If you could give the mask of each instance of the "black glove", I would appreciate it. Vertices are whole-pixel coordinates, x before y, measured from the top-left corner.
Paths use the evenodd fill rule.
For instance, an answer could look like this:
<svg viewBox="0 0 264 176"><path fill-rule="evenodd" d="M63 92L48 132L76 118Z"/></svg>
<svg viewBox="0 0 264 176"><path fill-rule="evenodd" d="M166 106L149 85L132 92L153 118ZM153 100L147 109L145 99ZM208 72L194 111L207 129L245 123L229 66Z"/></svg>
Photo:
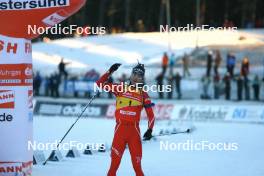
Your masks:
<svg viewBox="0 0 264 176"><path fill-rule="evenodd" d="M114 64L110 67L109 72L111 74L117 70L121 65L120 63L116 63Z"/></svg>
<svg viewBox="0 0 264 176"><path fill-rule="evenodd" d="M153 137L152 134L152 129L148 129L145 133L143 137L143 140L149 140Z"/></svg>

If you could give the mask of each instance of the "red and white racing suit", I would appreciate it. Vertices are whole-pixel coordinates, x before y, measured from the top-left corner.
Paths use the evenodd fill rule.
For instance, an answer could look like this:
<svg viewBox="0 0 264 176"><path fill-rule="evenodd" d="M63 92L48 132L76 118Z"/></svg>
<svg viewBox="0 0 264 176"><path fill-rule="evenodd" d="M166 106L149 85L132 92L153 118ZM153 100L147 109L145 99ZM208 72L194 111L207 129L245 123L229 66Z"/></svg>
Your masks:
<svg viewBox="0 0 264 176"><path fill-rule="evenodd" d="M97 82L96 82L98 86L104 84L104 88L112 92L116 97L116 109L115 113L116 123L112 145L111 152L111 164L110 168L108 172L108 176L115 176L118 168L120 164L123 153L127 144L129 149L132 161L133 167L136 173L136 176L144 176L141 166L142 152L142 147L139 123L142 109L145 108L148 118L148 128L152 129L154 125L154 119L155 121L153 110L152 108L153 104L150 99L146 92L127 89L123 89L126 91L120 91L117 85L113 85L112 83L105 83L110 75L107 71Z"/></svg>

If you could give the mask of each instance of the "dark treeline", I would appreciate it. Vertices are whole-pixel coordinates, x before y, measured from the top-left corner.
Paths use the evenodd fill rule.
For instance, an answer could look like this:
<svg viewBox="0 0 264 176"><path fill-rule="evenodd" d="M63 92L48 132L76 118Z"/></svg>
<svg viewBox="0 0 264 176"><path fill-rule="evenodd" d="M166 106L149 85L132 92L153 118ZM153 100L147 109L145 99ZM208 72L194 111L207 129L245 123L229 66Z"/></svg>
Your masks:
<svg viewBox="0 0 264 176"><path fill-rule="evenodd" d="M70 18L63 22L63 25L75 24L79 26L105 26L108 32L118 32L131 31L135 32L140 31L142 32L147 31L158 31L161 24L167 24L166 17L166 2L169 0L87 0L86 4L80 11ZM188 24L197 24L197 7L200 7L199 24L205 24L216 27L223 26L226 22L230 22L234 27L243 28L264 27L264 0L170 0L170 11L171 25L176 27L180 26L184 27ZM197 6L197 1L200 1L199 6Z"/></svg>

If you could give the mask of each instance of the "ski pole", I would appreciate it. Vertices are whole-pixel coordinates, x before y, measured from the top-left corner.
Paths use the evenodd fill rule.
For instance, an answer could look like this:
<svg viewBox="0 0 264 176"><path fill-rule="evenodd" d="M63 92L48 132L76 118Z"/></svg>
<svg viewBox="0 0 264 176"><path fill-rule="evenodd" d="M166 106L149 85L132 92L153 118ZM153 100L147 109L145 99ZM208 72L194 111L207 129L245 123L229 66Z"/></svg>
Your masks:
<svg viewBox="0 0 264 176"><path fill-rule="evenodd" d="M95 98L99 93L98 91L97 93L95 93L89 101L84 108L81 113L76 120L71 126L65 134L57 145L56 148L57 149L52 151L52 152L49 156L45 161L43 164L43 165L47 165L46 164L49 159L55 152L66 137L71 130L79 120L82 116L85 111L90 105Z"/></svg>

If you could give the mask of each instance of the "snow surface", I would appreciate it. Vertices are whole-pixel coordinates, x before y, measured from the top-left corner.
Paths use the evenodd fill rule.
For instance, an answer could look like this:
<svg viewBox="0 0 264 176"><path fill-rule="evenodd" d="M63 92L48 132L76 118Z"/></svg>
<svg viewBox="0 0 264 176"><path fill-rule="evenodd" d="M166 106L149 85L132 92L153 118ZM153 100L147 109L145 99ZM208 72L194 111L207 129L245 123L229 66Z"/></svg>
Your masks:
<svg viewBox="0 0 264 176"><path fill-rule="evenodd" d="M173 176L177 175L182 176L221 176L225 175L240 176L263 176L264 172L263 161L264 155L263 151L264 145L262 138L264 131L264 126L259 124L249 124L201 122L194 122L196 129L192 134L179 134L172 136L160 137L155 141L148 142L143 144L143 156L142 165L146 176ZM79 158L66 158L61 162L48 162L47 166L37 165L33 166L33 176L84 176L105 176L107 172L110 162L109 152L104 153L97 153L93 155L83 155ZM105 142L110 146L113 135L115 122L113 120L99 119L94 119L90 118L80 120L69 134L65 141L66 142L71 140L78 141L85 143L99 142ZM70 125L74 122L75 118L48 117L34 116L34 139L39 142L52 142L61 138ZM160 150L160 141L174 143L181 142L185 142L188 140L192 140L196 142L205 141L213 142L238 143L238 151L196 151L172 150L168 151ZM123 176L134 175L129 153L126 149L117 176ZM174 127L182 126L180 122L174 122L169 125L164 120L156 123L154 133L158 133L160 129L170 129ZM141 134L146 130L147 121L141 121ZM50 151L45 151L46 158ZM65 155L66 151L61 151Z"/></svg>

